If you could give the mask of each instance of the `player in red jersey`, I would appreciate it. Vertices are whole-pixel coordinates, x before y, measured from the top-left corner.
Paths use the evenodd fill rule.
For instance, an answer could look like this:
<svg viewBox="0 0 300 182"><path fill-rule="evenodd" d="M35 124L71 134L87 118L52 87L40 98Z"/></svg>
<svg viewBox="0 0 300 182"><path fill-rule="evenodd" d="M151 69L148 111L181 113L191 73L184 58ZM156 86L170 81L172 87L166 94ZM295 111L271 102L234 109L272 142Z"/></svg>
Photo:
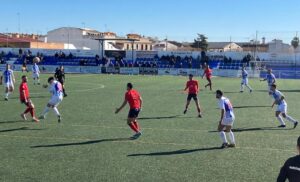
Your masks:
<svg viewBox="0 0 300 182"><path fill-rule="evenodd" d="M206 65L205 68L203 75L202 76L203 79L205 75L208 82L207 86L206 84L205 87L205 89L208 85L209 86L211 91L212 89L212 84L211 79L212 75L212 71L209 67L209 65Z"/></svg>
<svg viewBox="0 0 300 182"><path fill-rule="evenodd" d="M186 86L184 90L185 92L188 88L188 95L187 100L186 107L184 111L184 113L185 115L188 109L188 107L192 98L193 98L194 102L195 101L198 112L198 117L202 118L200 106L197 96L199 89L198 81L197 80L193 80L193 76L191 73L189 76L189 81L187 81Z"/></svg>
<svg viewBox="0 0 300 182"><path fill-rule="evenodd" d="M137 121L138 116L140 111L142 107L142 99L138 91L134 90L133 87L132 83L128 83L127 86L127 92L125 93L125 97L124 101L120 107L116 109L115 114L119 113L126 105L128 103L130 107L130 109L128 115L127 123L129 126L135 133L131 138L132 139L136 139L140 137L141 135L141 133L139 125Z"/></svg>
<svg viewBox="0 0 300 182"><path fill-rule="evenodd" d="M28 87L27 82L27 78L24 74L22 77L22 81L19 87L20 97L20 101L27 106L26 110L21 114L21 117L25 120L27 120L26 115L29 111L32 117L33 121L38 122L39 122L35 115L35 111L34 106L31 100L30 101L30 96Z"/></svg>

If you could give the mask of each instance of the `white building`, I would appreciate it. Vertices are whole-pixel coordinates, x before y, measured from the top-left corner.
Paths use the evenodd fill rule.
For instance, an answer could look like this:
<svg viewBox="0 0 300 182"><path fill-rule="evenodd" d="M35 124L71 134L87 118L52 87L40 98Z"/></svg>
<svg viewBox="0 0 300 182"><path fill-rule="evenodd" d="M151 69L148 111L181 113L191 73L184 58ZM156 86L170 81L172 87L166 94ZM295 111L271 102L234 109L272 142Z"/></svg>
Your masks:
<svg viewBox="0 0 300 182"><path fill-rule="evenodd" d="M291 47L289 44L282 43L284 42L282 40L274 39L273 41L269 42L269 47L268 52L271 53L292 53L293 51L292 45Z"/></svg>
<svg viewBox="0 0 300 182"><path fill-rule="evenodd" d="M117 35L111 32L106 32L102 33L98 31L90 29L84 28L85 29L80 28L70 27L63 27L61 28L55 29L48 32L47 35L44 40L47 42L65 43L65 49L71 49L92 50L101 50L101 46L99 42L99 41L93 39L96 38L115 38L116 36ZM118 50L113 46L115 42L111 41L105 41L104 49L107 50Z"/></svg>
<svg viewBox="0 0 300 182"><path fill-rule="evenodd" d="M243 48L239 45L235 43L231 42L208 42L208 51L213 52L225 52L232 51L239 52L243 51Z"/></svg>

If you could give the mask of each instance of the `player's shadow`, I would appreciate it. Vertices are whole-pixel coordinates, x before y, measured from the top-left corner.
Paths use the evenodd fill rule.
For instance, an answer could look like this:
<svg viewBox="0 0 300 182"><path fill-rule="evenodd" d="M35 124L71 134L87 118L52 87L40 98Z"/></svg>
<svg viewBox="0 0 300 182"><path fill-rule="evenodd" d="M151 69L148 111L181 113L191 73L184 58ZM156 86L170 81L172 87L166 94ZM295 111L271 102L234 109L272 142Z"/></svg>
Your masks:
<svg viewBox="0 0 300 182"><path fill-rule="evenodd" d="M126 156L130 157L145 156L160 156L175 155L186 154L196 152L206 151L219 150L223 148L219 147L209 147L207 148L190 149L189 150L185 149L177 150L173 151L161 152L145 153L135 154L130 154Z"/></svg>
<svg viewBox="0 0 300 182"><path fill-rule="evenodd" d="M272 106L235 106L232 108L236 109L240 109L249 108L269 108Z"/></svg>
<svg viewBox="0 0 300 182"><path fill-rule="evenodd" d="M287 128L271 127L256 127L252 128L236 128L231 130L234 132L245 132L249 131L247 132L256 131L261 131L276 130L292 130L295 128ZM211 132L219 132L215 130L213 131L208 131Z"/></svg>
<svg viewBox="0 0 300 182"><path fill-rule="evenodd" d="M292 90L279 90L282 92L300 92L300 90L295 89L297 90L290 89ZM266 93L269 91L265 90L256 90L254 91L261 92L266 92Z"/></svg>
<svg viewBox="0 0 300 182"><path fill-rule="evenodd" d="M31 131L40 130L44 130L42 129L31 129L27 127L19 127L21 128L8 129L4 130L0 130L0 133L6 132L21 131Z"/></svg>
<svg viewBox="0 0 300 182"><path fill-rule="evenodd" d="M31 148L45 148L58 147L75 146L86 145L91 144L95 144L105 142L109 142L124 141L128 141L133 139L127 138L114 138L112 139L107 139L93 140L82 142L66 143L57 144L45 145L39 145L29 147Z"/></svg>
<svg viewBox="0 0 300 182"><path fill-rule="evenodd" d="M0 124L6 124L19 123L23 123L27 121L21 120L13 120L11 121L1 121Z"/></svg>
<svg viewBox="0 0 300 182"><path fill-rule="evenodd" d="M142 120L156 120L165 119L169 119L180 118L178 117L183 118L192 118L190 117L179 117L182 115L176 115L172 116L165 116L151 117L141 117L137 119Z"/></svg>
<svg viewBox="0 0 300 182"><path fill-rule="evenodd" d="M35 96L30 96L30 98L49 98L49 96L45 95L33 95Z"/></svg>

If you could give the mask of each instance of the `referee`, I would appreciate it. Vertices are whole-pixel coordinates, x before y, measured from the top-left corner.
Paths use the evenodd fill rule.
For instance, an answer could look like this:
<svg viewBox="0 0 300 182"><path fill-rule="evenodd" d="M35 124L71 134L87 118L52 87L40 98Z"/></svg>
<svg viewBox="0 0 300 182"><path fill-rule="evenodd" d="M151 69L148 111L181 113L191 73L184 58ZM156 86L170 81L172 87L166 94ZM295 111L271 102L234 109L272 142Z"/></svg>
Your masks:
<svg viewBox="0 0 300 182"><path fill-rule="evenodd" d="M67 97L67 95L65 91L64 80L65 82L65 74L63 66L62 65L57 69L56 70L56 71L54 75L55 78L61 83L63 90L64 97Z"/></svg>
<svg viewBox="0 0 300 182"><path fill-rule="evenodd" d="M299 182L300 180L300 135L297 142L297 146L299 154L299 155L292 157L287 160L282 168L281 167L280 173L277 179L277 182L285 182L287 178L289 181L290 182Z"/></svg>

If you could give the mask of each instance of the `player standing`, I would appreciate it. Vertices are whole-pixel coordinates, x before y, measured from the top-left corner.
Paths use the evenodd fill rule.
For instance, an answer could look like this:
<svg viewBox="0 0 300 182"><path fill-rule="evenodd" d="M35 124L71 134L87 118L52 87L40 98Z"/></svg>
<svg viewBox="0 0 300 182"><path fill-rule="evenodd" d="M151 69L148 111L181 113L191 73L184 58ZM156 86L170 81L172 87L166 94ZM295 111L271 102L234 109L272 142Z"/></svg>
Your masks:
<svg viewBox="0 0 300 182"><path fill-rule="evenodd" d="M50 77L49 76L48 81L49 87L50 85L49 91L51 94L52 95L50 100L49 101L42 114L39 118L41 119L45 119L46 115L49 111L52 108L54 111L58 118L58 122L61 122L61 116L58 110L58 105L62 102L63 98L62 86L61 83L55 80L54 77ZM48 85L44 86L47 87L47 86Z"/></svg>
<svg viewBox="0 0 300 182"><path fill-rule="evenodd" d="M0 85L4 83L5 91L4 98L7 102L9 96L14 90L15 77L14 76L13 70L10 69L10 65L8 64L6 64L6 69L3 73L0 80Z"/></svg>
<svg viewBox="0 0 300 182"><path fill-rule="evenodd" d="M64 67L62 66L60 66L59 69L56 69L54 76L61 84L62 85L64 97L67 97L67 95L65 91L65 87L64 83L65 81L65 76Z"/></svg>
<svg viewBox="0 0 300 182"><path fill-rule="evenodd" d="M286 103L284 95L278 90L275 88L278 87L274 84L272 84L271 87L272 97L273 95L274 101L272 105L272 109L276 103L277 106L278 104L275 114L276 118L277 118L281 125L277 126L280 127L286 127L286 125L281 116L280 115L280 114L286 119L294 124L294 128L296 128L298 124L298 121L297 121L288 115L287 114L287 103Z"/></svg>
<svg viewBox="0 0 300 182"><path fill-rule="evenodd" d="M266 81L267 79L268 86L268 90L270 96L272 94L271 89L271 85L274 84L275 84L276 80L276 78L274 74L272 73L272 69L268 69L268 72L265 78L260 80L261 81Z"/></svg>
<svg viewBox="0 0 300 182"><path fill-rule="evenodd" d="M217 90L216 93L216 97L219 101L219 107L221 110L221 116L218 127L218 130L223 143L221 147L222 148L231 147L235 147L235 138L233 133L232 130L231 131L235 118L235 116L233 111L233 107L229 99L223 96L223 92L221 90ZM225 132L230 135L229 136L230 140L230 144L228 144L228 143Z"/></svg>
<svg viewBox="0 0 300 182"><path fill-rule="evenodd" d="M115 114L119 113L126 105L128 103L129 103L130 109L128 114L127 123L129 126L135 133L131 138L134 139L136 139L140 137L141 135L141 133L139 125L137 121L138 116L140 111L142 107L142 103L143 103L142 99L138 91L134 90L133 87L132 83L128 83L127 86L127 91L125 94L125 98L122 104L119 108L116 109Z"/></svg>
<svg viewBox="0 0 300 182"><path fill-rule="evenodd" d="M40 81L39 76L40 72L39 67L36 62L34 62L32 68L32 74L34 86L36 83L36 81L38 85L40 85Z"/></svg>
<svg viewBox="0 0 300 182"><path fill-rule="evenodd" d="M189 76L189 81L187 81L186 86L184 90L185 92L188 88L188 95L186 105L184 112L185 115L187 111L192 97L195 102L197 109L198 113L198 117L202 118L201 111L199 101L197 97L197 95L199 91L199 87L198 82L197 80L193 80L193 76L191 73Z"/></svg>
<svg viewBox="0 0 300 182"><path fill-rule="evenodd" d="M205 75L208 82L207 86L206 84L205 87L205 88L209 86L211 91L212 89L212 83L211 79L212 75L212 71L209 67L209 65L206 65L205 68L204 72L202 76L202 78L204 78L204 74Z"/></svg>
<svg viewBox="0 0 300 182"><path fill-rule="evenodd" d="M250 90L248 91L252 92L252 88L251 88L249 84L248 86L248 73L245 68L246 67L242 67L242 75L241 88L240 92L243 92L244 90L244 86L245 86Z"/></svg>
<svg viewBox="0 0 300 182"><path fill-rule="evenodd" d="M295 156L290 158L286 161L284 165L281 169L277 179L277 182L286 182L286 180L287 178L289 182L299 182L300 176L300 137L298 137L297 143L298 155Z"/></svg>
<svg viewBox="0 0 300 182"><path fill-rule="evenodd" d="M39 122L35 115L35 109L33 104L30 98L30 95L27 83L28 80L26 76L24 74L22 77L22 81L19 87L20 99L21 103L26 105L27 107L25 111L21 114L21 117L25 120L27 120L26 115L29 111L32 117L33 121L38 122Z"/></svg>

